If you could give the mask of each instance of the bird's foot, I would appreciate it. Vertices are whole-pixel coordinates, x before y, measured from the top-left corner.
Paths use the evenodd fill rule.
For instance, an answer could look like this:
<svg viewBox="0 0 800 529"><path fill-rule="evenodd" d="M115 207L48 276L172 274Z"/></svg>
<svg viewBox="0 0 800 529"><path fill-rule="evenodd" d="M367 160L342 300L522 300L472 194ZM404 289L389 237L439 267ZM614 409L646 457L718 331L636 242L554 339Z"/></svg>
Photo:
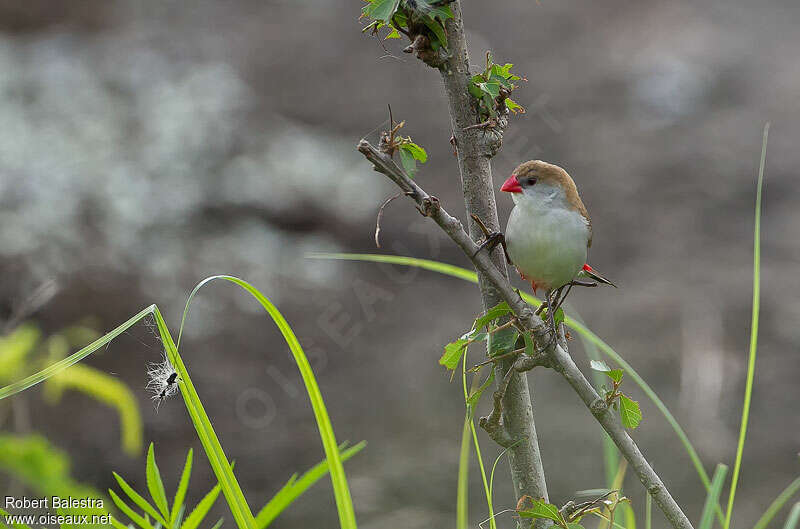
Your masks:
<svg viewBox="0 0 800 529"><path fill-rule="evenodd" d="M473 214L471 216L478 225L484 235L484 240L473 254L473 258L484 249L488 249L490 255L498 245L502 246L507 263L512 264L508 254L506 242L504 234L501 232L490 232L477 215Z"/></svg>

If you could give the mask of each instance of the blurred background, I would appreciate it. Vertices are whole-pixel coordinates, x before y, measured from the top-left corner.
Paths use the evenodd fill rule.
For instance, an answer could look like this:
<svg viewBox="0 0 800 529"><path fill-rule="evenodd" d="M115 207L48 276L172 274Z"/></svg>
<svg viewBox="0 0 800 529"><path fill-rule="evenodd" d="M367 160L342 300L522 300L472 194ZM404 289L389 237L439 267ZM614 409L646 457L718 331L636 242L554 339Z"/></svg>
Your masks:
<svg viewBox="0 0 800 529"><path fill-rule="evenodd" d="M458 450L463 420L463 391L437 363L443 345L464 332L481 309L477 288L452 278L384 265L308 260L306 254L319 251L385 252L469 265L462 254L408 204L397 200L384 214L381 251L373 246L376 209L395 190L353 150L360 137L375 139L387 120L387 103L430 157L416 178L463 220L463 203L439 75L403 53L400 40L384 44L359 32L360 1L34 2L0 1L0 319L7 336L24 320L41 330L43 338L78 324L105 332L153 302L176 331L186 296L195 283L210 274L230 273L253 282L281 308L309 354L339 438L370 444L346 465L361 527L442 528L454 524ZM763 238L761 335L753 404L735 517L739 528L751 523L800 470L798 262L800 133L800 13L793 1L603 2L509 0L502 3L466 1L463 8L474 67L488 50L529 79L513 96L528 112L512 119L493 169L498 186L519 162L537 157L564 166L575 179L594 222L591 262L621 287L573 292L570 306L647 379L684 427L710 471L717 462L733 463L741 409L750 323L753 211L762 126L772 120L767 162ZM251 299L228 284L214 284L199 295L188 321L181 352L252 506L257 510L296 471L303 471L324 457L300 377L276 328ZM72 461L73 478L103 491L113 484L112 469L144 489L144 459L121 450L119 413L81 392L69 391L55 404L35 388L2 404L3 434L39 432ZM539 371L529 374L551 500L561 504L579 490L604 486L600 428L560 376ZM161 344L143 323L85 362L131 387L169 488L175 485L187 447L196 447L191 504L214 482L182 402L169 399L156 414L144 389L146 363L158 360ZM705 491L675 435L647 398L629 381L626 388L642 404L644 420L633 436L691 518L697 521ZM330 484L324 479L277 520L274 527L331 527L337 519ZM496 477L496 510L515 506L505 462ZM479 473L470 474L473 524L484 519ZM625 486L641 513L640 487L631 474ZM480 432L489 465L499 450ZM512 204L506 196L497 198L503 225ZM571 347L580 366L589 366L578 340ZM2 488L25 486L4 474ZM219 501L228 528L234 523Z"/></svg>

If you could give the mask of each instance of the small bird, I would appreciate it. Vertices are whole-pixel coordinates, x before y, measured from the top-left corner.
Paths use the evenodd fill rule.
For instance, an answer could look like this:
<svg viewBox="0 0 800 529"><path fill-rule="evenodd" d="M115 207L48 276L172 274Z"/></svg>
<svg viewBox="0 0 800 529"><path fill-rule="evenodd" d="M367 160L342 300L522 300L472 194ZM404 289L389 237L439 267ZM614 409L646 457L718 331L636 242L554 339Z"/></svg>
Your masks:
<svg viewBox="0 0 800 529"><path fill-rule="evenodd" d="M510 193L516 205L509 216L504 241L501 234L491 234L481 247L503 244L509 259L513 263L524 280L529 281L534 293L539 289L546 290L546 299L539 310L548 309L548 318L552 324L553 316L572 286L595 286L599 283L615 286L612 282L596 272L586 263L587 253L592 241L592 228L590 219L573 180L565 170L558 166L543 161L535 160L520 164L502 186L501 191ZM583 282L578 279L587 277L597 282Z"/></svg>

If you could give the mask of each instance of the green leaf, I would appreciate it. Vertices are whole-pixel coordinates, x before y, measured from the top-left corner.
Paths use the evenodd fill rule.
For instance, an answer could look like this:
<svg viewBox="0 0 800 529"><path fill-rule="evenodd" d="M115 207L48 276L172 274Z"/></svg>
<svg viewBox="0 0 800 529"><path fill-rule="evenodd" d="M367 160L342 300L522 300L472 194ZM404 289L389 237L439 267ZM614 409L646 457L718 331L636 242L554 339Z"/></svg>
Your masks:
<svg viewBox="0 0 800 529"><path fill-rule="evenodd" d="M409 151L412 155L414 159L420 161L418 162L425 163L427 160L427 154L424 148L415 143L410 141L406 141L400 145L401 149Z"/></svg>
<svg viewBox="0 0 800 529"><path fill-rule="evenodd" d="M186 518L181 526L181 529L196 529L205 517L217 498L221 490L219 483L211 489Z"/></svg>
<svg viewBox="0 0 800 529"><path fill-rule="evenodd" d="M171 526L177 518L177 514L184 502L191 473L193 458L193 450L190 448L187 455L183 471L174 497L170 520Z"/></svg>
<svg viewBox="0 0 800 529"><path fill-rule="evenodd" d="M606 375L617 383L621 381L624 373L622 369L611 369L604 361L596 360L591 360L590 365L592 369L601 372L605 373Z"/></svg>
<svg viewBox="0 0 800 529"><path fill-rule="evenodd" d="M363 7L362 12L365 15L373 19L388 22L397 10L400 0L370 0L370 3Z"/></svg>
<svg viewBox="0 0 800 529"><path fill-rule="evenodd" d="M529 356L533 356L536 351L534 343L532 339L528 333L523 333L523 338L525 345L525 354Z"/></svg>
<svg viewBox="0 0 800 529"><path fill-rule="evenodd" d="M145 512L149 514L166 528L168 525L164 517L156 511L156 509L143 497L134 490L120 475L115 472L111 472L124 493L140 508Z"/></svg>
<svg viewBox="0 0 800 529"><path fill-rule="evenodd" d="M261 529L266 527L297 498L328 473L328 460L323 460L300 476L295 473L288 481L269 501L259 512L256 517L256 528ZM346 461L358 453L366 446L367 442L363 441L352 447L345 449L346 442L339 447L342 461Z"/></svg>
<svg viewBox="0 0 800 529"><path fill-rule="evenodd" d="M506 97L505 102L506 106L511 112L515 113L525 113L525 108L520 105L511 99Z"/></svg>
<svg viewBox="0 0 800 529"><path fill-rule="evenodd" d="M225 518L220 518L214 525L211 529L218 529L222 526L224 519Z"/></svg>
<svg viewBox="0 0 800 529"><path fill-rule="evenodd" d="M437 41L442 47L447 48L447 38L445 30L441 22L434 18L426 17L424 19L424 24L428 27L435 36Z"/></svg>
<svg viewBox="0 0 800 529"><path fill-rule="evenodd" d="M510 352L513 350L519 335L515 330L504 330L503 331L497 332L489 336L489 357L493 357L505 354Z"/></svg>
<svg viewBox="0 0 800 529"><path fill-rule="evenodd" d="M600 360L591 360L590 365L591 369L602 372L609 372L611 369L604 361Z"/></svg>
<svg viewBox="0 0 800 529"><path fill-rule="evenodd" d="M444 366L450 370L454 370L457 366L467 346L470 342L470 340L462 337L457 340L446 345L444 353L440 359L439 364Z"/></svg>
<svg viewBox="0 0 800 529"><path fill-rule="evenodd" d="M642 416L638 402L631 399L622 393L619 398L619 406L620 416L623 424L626 428L635 429L639 424L642 418Z"/></svg>
<svg viewBox="0 0 800 529"><path fill-rule="evenodd" d="M414 177L416 170L416 162L413 156L410 152L406 150L401 148L399 152L400 156L401 164L403 168L410 178Z"/></svg>
<svg viewBox="0 0 800 529"><path fill-rule="evenodd" d="M522 518L547 519L552 520L558 524L563 526L566 522L561 515L558 509L555 505L547 503L542 500L531 500L532 505L531 508L517 511L519 516Z"/></svg>
<svg viewBox="0 0 800 529"><path fill-rule="evenodd" d="M109 489L109 494L112 500L122 513L126 515L130 520L143 529L154 529L152 525L144 518L133 511L112 489Z"/></svg>
<svg viewBox="0 0 800 529"><path fill-rule="evenodd" d="M146 482L152 498L163 516L162 521L169 517L169 511L164 487L159 470L156 464L154 454L154 444L151 442L148 449L146 468Z"/></svg>
<svg viewBox="0 0 800 529"><path fill-rule="evenodd" d="M488 324L501 317L512 312L512 311L507 302L503 301L497 305L487 310L485 314L476 319L473 328L475 330L481 330L487 326Z"/></svg>
<svg viewBox="0 0 800 529"><path fill-rule="evenodd" d="M398 32L397 28L392 28L392 29L389 34L386 35L385 40L392 39L400 39L401 37L400 33Z"/></svg>
<svg viewBox="0 0 800 529"><path fill-rule="evenodd" d="M493 99L499 96L500 83L495 82L483 82L478 85L481 90L485 93L490 95Z"/></svg>
<svg viewBox="0 0 800 529"><path fill-rule="evenodd" d="M470 407L474 407L477 403L481 397L483 393L491 384L494 380L495 376L495 372L494 369L490 369L490 374L486 381L469 396L466 402Z"/></svg>

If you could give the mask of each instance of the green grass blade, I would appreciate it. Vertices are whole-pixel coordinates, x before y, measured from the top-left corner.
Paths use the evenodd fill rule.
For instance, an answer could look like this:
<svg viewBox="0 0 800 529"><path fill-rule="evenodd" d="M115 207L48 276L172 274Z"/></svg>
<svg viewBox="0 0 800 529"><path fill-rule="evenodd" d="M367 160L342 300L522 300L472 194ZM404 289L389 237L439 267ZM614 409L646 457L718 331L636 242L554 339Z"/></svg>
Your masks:
<svg viewBox="0 0 800 529"><path fill-rule="evenodd" d="M682 428L663 402L638 373L612 348L589 329L573 318L567 316L565 320L566 325L594 345L604 354L616 362L641 389L660 411L673 429L684 447L705 487L710 489L711 481L695 449ZM309 258L361 261L394 264L416 267L454 277L474 283L478 281L476 273L472 271L456 266L429 260L402 256L367 254L334 253L332 254L311 254ZM522 297L529 303L536 307L542 304L540 300L526 293L522 293ZM718 514L722 521L721 509Z"/></svg>
<svg viewBox="0 0 800 529"><path fill-rule="evenodd" d="M221 518L214 524L211 529L219 529L222 525L224 520L225 519Z"/></svg>
<svg viewBox="0 0 800 529"><path fill-rule="evenodd" d="M207 278L198 284L190 295L185 307L178 339L180 341L189 306L193 297L200 288L212 281L219 279L231 282L241 287L257 300L267 312L280 330L292 353L306 387L315 417L330 471L341 529L355 529L357 526L350 492L332 425L322 396L308 360L300 344L290 326L278 309L257 289L248 282L232 276L221 275Z"/></svg>
<svg viewBox="0 0 800 529"><path fill-rule="evenodd" d="M714 521L714 513L715 507L718 503L719 497L723 488L728 469L726 465L722 464L718 464L713 475L711 489L707 494L702 512L698 529L712 529Z"/></svg>
<svg viewBox="0 0 800 529"><path fill-rule="evenodd" d="M287 483L261 510L256 517L256 525L258 529L262 529L266 527L302 494L328 473L328 460L323 460L298 478L297 474L293 475ZM367 442L363 441L352 447L346 449L344 443L340 448L340 455L342 462L346 461L358 453L366 446Z"/></svg>
<svg viewBox="0 0 800 529"><path fill-rule="evenodd" d="M161 523L165 527L169 527L165 520L148 501L132 488L120 475L115 472L112 472L113 475L121 489L137 506Z"/></svg>
<svg viewBox="0 0 800 529"><path fill-rule="evenodd" d="M160 472L155 461L154 450L154 444L151 442L148 449L146 464L146 482L152 498L162 515L159 520L165 528L169 526L165 521L170 515L166 497L165 489L161 477Z"/></svg>
<svg viewBox="0 0 800 529"><path fill-rule="evenodd" d="M181 526L181 529L196 529L203 520L213 505L219 495L221 488L219 484L218 484L211 489L186 518Z"/></svg>
<svg viewBox="0 0 800 529"><path fill-rule="evenodd" d="M140 312L105 335L73 354L51 365L40 371L21 380L8 385L0 389L0 400L25 390L49 378L55 374L73 365L107 344L156 309L155 305L151 305Z"/></svg>
<svg viewBox="0 0 800 529"><path fill-rule="evenodd" d="M645 521L645 529L652 529L652 496L648 493L646 493L646 498Z"/></svg>
<svg viewBox="0 0 800 529"><path fill-rule="evenodd" d="M798 526L798 522L800 522L800 501L793 506L787 519L784 526L784 529L796 529Z"/></svg>
<svg viewBox="0 0 800 529"><path fill-rule="evenodd" d="M148 520L134 512L112 489L109 489L109 494L112 500L119 510L128 517L128 518L142 529L154 529Z"/></svg>
<svg viewBox="0 0 800 529"><path fill-rule="evenodd" d="M782 508L800 489L800 478L797 478L788 485L771 504L753 527L753 529L765 529L774 517Z"/></svg>
<svg viewBox="0 0 800 529"><path fill-rule="evenodd" d="M163 318L157 306L153 312L168 359L178 375L180 381L178 385L184 400L185 405L197 432L198 436L228 504L235 521L239 529L255 529L255 521L238 482L233 474L233 470L224 452L212 425L196 391L186 368Z"/></svg>
<svg viewBox="0 0 800 529"><path fill-rule="evenodd" d="M471 430L469 425L471 420L468 412L465 417L462 433L459 461L457 484L457 503L456 505L457 529L467 529L468 525L468 499L469 485L468 481L469 475L469 468L471 437Z"/></svg>
<svg viewBox="0 0 800 529"><path fill-rule="evenodd" d="M490 529L496 529L495 517L493 507L493 500L481 454L480 448L473 418L474 410L472 406L469 402L469 392L467 388L466 371L466 366L468 354L465 352L462 358L462 381L466 410L466 414L478 462L484 489L488 510ZM477 375L474 379L473 390L479 383Z"/></svg>
<svg viewBox="0 0 800 529"><path fill-rule="evenodd" d="M184 502L192 469L193 455L193 451L191 447L188 452L182 473L174 498L172 508L170 515L170 523L168 527L173 527L178 516L178 514Z"/></svg>
<svg viewBox="0 0 800 529"><path fill-rule="evenodd" d="M729 529L733 510L735 496L741 465L749 416L755 369L758 335L760 304L760 233L763 181L769 126L768 122L764 128L757 186L754 229L753 272L753 289L750 345L748 359L748 369L738 444L731 483L725 520L724 528Z"/></svg>

